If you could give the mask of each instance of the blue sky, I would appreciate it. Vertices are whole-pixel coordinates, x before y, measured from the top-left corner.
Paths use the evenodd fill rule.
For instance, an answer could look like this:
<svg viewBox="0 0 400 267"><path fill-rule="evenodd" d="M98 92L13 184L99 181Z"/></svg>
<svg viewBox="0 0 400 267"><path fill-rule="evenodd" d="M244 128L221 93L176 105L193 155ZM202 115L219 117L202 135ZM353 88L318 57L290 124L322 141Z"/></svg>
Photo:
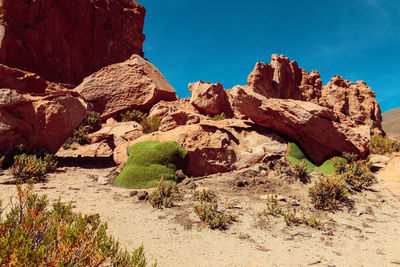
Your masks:
<svg viewBox="0 0 400 267"><path fill-rule="evenodd" d="M138 0L147 10L144 31L146 38L144 49L145 55L162 73L175 89L181 98L189 96L188 83L200 80L221 83L228 89L238 84L244 85L256 62L270 62L270 54L282 54L298 62L299 66L308 71L314 69L320 72L324 85L335 75L340 75L350 81L365 80L374 91L383 112L400 106L400 0L394 0L295 0L249 0L245 1L231 0L204 0L200 1L190 0Z"/></svg>

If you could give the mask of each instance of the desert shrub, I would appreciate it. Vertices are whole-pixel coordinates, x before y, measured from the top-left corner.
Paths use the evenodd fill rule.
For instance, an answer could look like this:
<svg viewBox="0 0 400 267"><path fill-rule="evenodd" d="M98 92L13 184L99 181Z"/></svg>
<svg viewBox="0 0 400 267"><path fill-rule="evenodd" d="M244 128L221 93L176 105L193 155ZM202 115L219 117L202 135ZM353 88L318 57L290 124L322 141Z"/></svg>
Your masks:
<svg viewBox="0 0 400 267"><path fill-rule="evenodd" d="M288 204L286 207L286 209L283 214L284 219L287 225L291 225L293 224L297 225L300 224L301 220L300 219L297 215L297 210L296 208L291 206Z"/></svg>
<svg viewBox="0 0 400 267"><path fill-rule="evenodd" d="M291 173L302 182L305 183L309 182L310 181L310 177L309 172L306 161L304 159L301 161L291 165L290 170Z"/></svg>
<svg viewBox="0 0 400 267"><path fill-rule="evenodd" d="M131 254L125 250L121 250L115 238L107 234L107 224L101 222L98 216L91 216L74 213L71 206L63 204L60 200L49 210L47 197L32 194L32 184L24 188L17 186L18 202L11 205L11 209L6 215L4 220L0 219L0 266L98 266L102 265L117 266L146 266L147 262L142 245Z"/></svg>
<svg viewBox="0 0 400 267"><path fill-rule="evenodd" d="M89 112L85 119L83 124L86 125L93 127L95 129L97 129L101 127L101 125L102 121L100 113L92 111L93 112Z"/></svg>
<svg viewBox="0 0 400 267"><path fill-rule="evenodd" d="M323 224L320 219L319 219L313 215L307 217L303 212L301 218L300 216L300 221L304 224L310 227L318 229L322 229L323 228Z"/></svg>
<svg viewBox="0 0 400 267"><path fill-rule="evenodd" d="M208 226L212 229L218 229L223 230L227 229L228 225L232 223L237 220L237 217L232 215L227 214L223 211L218 211L218 206L217 202L200 202L196 204L195 204L193 208L196 214L199 216L200 220L206 222Z"/></svg>
<svg viewBox="0 0 400 267"><path fill-rule="evenodd" d="M89 132L87 128L88 127L82 126L73 131L73 137L74 141L82 145L87 144L90 142L89 137Z"/></svg>
<svg viewBox="0 0 400 267"><path fill-rule="evenodd" d="M278 216L282 214L282 208L279 204L278 202L277 195L269 195L267 199L267 206L265 212L265 214L274 216Z"/></svg>
<svg viewBox="0 0 400 267"><path fill-rule="evenodd" d="M367 188L376 183L377 183L377 179L370 170L370 163L365 160L357 160L359 161L354 161L347 164L344 164L337 161L336 162L338 176L344 179L349 189L356 191L360 191L364 188Z"/></svg>
<svg viewBox="0 0 400 267"><path fill-rule="evenodd" d="M347 200L348 192L346 181L341 177L332 175L327 177L320 176L319 180L315 182L313 186L309 188L309 194L311 201L315 208L319 209L328 210L332 210L336 209L341 202Z"/></svg>
<svg viewBox="0 0 400 267"><path fill-rule="evenodd" d="M214 115L211 119L214 121L216 121L225 120L226 118L225 114L223 112L222 114L218 114Z"/></svg>
<svg viewBox="0 0 400 267"><path fill-rule="evenodd" d="M217 194L214 190L206 189L203 188L202 190L194 190L193 193L193 197L197 200L201 202L216 202L217 200Z"/></svg>
<svg viewBox="0 0 400 267"><path fill-rule="evenodd" d="M400 142L381 136L373 136L371 139L369 148L371 153L385 155L400 151Z"/></svg>
<svg viewBox="0 0 400 267"><path fill-rule="evenodd" d="M23 155L18 155L14 157L14 163L10 169L14 177L20 179L24 181L28 179L39 180L43 180L47 173L55 171L57 167L57 162L53 155L46 154L43 158L37 155L33 155L21 154Z"/></svg>
<svg viewBox="0 0 400 267"><path fill-rule="evenodd" d="M176 181L177 179L175 172L177 169L181 169L185 167L187 152L174 141L163 142L155 141L147 141L143 142L137 143L126 149L129 156L124 168L116 178L114 184L118 186L131 189L136 188L147 188L156 187L162 176L166 180L171 180Z"/></svg>
<svg viewBox="0 0 400 267"><path fill-rule="evenodd" d="M5 158L5 156L1 156L0 159L0 169L2 169L4 160Z"/></svg>
<svg viewBox="0 0 400 267"><path fill-rule="evenodd" d="M140 122L141 127L142 126L144 134L145 133L151 133L157 131L158 131L159 128L161 123L161 118L157 116L153 116L155 117L144 117Z"/></svg>
<svg viewBox="0 0 400 267"><path fill-rule="evenodd" d="M133 110L131 111L127 111L123 113L120 114L121 118L121 121L124 122L131 121L135 121L140 123L145 117L146 119L146 114L141 112L142 111L137 110Z"/></svg>
<svg viewBox="0 0 400 267"><path fill-rule="evenodd" d="M169 208L173 207L174 201L182 200L183 198L183 192L178 188L174 182L171 182L166 184L164 181L163 176L158 183L158 185L156 189L150 194L149 199L150 204L154 207L160 209L164 207L165 208Z"/></svg>

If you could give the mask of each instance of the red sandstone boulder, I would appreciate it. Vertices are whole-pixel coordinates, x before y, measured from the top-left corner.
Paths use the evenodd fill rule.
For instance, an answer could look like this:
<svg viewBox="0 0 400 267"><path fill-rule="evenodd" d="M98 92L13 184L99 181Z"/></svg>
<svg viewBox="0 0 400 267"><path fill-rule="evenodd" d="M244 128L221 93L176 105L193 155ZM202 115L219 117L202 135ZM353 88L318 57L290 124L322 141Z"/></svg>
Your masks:
<svg viewBox="0 0 400 267"><path fill-rule="evenodd" d="M126 110L137 109L143 111L148 111L156 103L162 100L173 101L177 99L174 89L163 76L154 65L137 55L133 55L131 58L124 62L115 64L105 67L97 72L85 78L83 82L73 90L79 93L89 102L93 105L94 111L99 112L103 118L118 117L120 113Z"/></svg>
<svg viewBox="0 0 400 267"><path fill-rule="evenodd" d="M8 151L18 145L23 144L29 149L36 150L42 150L53 153L57 152L66 139L71 135L73 130L79 125L86 116L87 106L78 93L68 90L60 85L47 82L42 78L36 74L27 72L1 65L0 66L0 99L0 155Z"/></svg>
<svg viewBox="0 0 400 267"><path fill-rule="evenodd" d="M277 133L287 137L299 144L313 161L318 164L322 163L331 156L343 152L356 153L360 158L367 155L370 136L368 126L359 126L354 124L352 120L341 114L337 114L329 109L309 102L286 99L267 98L253 91L251 87L242 87L238 86L232 89L232 94L234 101L234 107L247 116L257 124L272 130Z"/></svg>
<svg viewBox="0 0 400 267"><path fill-rule="evenodd" d="M37 1L14 0L1 0L0 5L0 63L36 73L51 81L75 84L79 84L83 78L105 66L126 60L134 53L143 56L142 45L145 37L142 33L145 14L145 9L133 0L117 0L113 1L101 0Z"/></svg>
<svg viewBox="0 0 400 267"><path fill-rule="evenodd" d="M126 162L127 158L126 149L135 143L149 140L166 141L175 141L188 151L189 162L186 171L188 175L198 176L244 168L271 158L279 158L285 155L287 145L284 140L268 130L250 123L239 120L231 119L219 121L207 120L198 124L181 126L167 132L157 132L146 135L118 147L114 151L114 160L122 168Z"/></svg>
<svg viewBox="0 0 400 267"><path fill-rule="evenodd" d="M225 115L230 116L232 112L228 98L227 94L223 87L220 83L212 84L208 82L199 81L199 82L189 84L189 89L192 95L191 102L192 105L203 114L214 115L220 114L224 113Z"/></svg>
<svg viewBox="0 0 400 267"><path fill-rule="evenodd" d="M382 117L380 108L375 98L375 93L368 87L364 81L357 81L356 83L345 80L340 76L334 76L329 83L322 87L322 95L320 101L320 105L330 108L335 112L344 114L353 120L356 125L365 125L370 127L371 135L379 135L383 134L382 127Z"/></svg>

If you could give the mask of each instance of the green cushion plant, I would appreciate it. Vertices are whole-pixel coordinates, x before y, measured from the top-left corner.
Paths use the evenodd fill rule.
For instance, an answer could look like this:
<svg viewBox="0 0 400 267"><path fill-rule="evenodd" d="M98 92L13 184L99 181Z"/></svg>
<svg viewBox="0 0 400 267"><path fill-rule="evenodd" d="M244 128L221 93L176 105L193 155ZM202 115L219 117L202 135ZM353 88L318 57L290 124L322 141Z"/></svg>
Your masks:
<svg viewBox="0 0 400 267"><path fill-rule="evenodd" d="M144 141L133 145L127 149L128 159L124 168L114 181L114 184L118 186L131 189L136 188L146 188L157 187L158 182L162 176L166 182L171 181L176 181L175 170L184 168L185 166L187 152L174 141L161 142L157 141Z"/></svg>

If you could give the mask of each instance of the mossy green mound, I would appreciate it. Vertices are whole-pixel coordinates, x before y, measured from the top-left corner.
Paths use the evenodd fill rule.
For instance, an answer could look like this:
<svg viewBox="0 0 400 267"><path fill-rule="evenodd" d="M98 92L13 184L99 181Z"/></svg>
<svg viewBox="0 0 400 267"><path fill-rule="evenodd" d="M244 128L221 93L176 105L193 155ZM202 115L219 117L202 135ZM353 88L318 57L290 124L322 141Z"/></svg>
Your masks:
<svg viewBox="0 0 400 267"><path fill-rule="evenodd" d="M308 171L316 171L317 173L326 174L333 174L336 172L336 168L334 166L332 159L327 160L321 165L319 167L315 165L310 161L297 144L293 143L289 143L288 146L288 152L286 157L288 161L294 164L295 164L302 161L303 159L306 162Z"/></svg>
<svg viewBox="0 0 400 267"><path fill-rule="evenodd" d="M163 142L155 141L145 141L133 145L127 149L128 159L124 168L114 181L114 184L118 186L130 189L139 188L148 188L155 187L162 176L166 181L171 180L176 180L175 171L179 168L184 168L186 161L186 156L187 152L174 141Z"/></svg>

